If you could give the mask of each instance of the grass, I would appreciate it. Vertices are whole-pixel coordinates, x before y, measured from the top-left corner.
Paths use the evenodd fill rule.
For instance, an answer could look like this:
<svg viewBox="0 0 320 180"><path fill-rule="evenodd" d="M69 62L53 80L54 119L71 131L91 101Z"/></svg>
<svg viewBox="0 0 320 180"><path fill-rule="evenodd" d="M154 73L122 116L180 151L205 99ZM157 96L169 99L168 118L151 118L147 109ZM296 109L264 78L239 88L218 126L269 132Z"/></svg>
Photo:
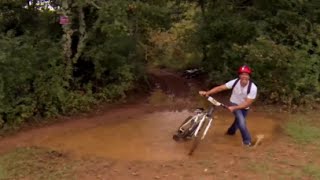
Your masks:
<svg viewBox="0 0 320 180"><path fill-rule="evenodd" d="M0 164L0 179L7 179L8 176L5 171L4 166L3 168Z"/></svg>
<svg viewBox="0 0 320 180"><path fill-rule="evenodd" d="M307 175L312 177L318 180L320 180L320 167L313 164L309 164L307 165L303 168L303 172Z"/></svg>
<svg viewBox="0 0 320 180"><path fill-rule="evenodd" d="M256 173L269 174L271 169L270 170L270 165L265 162L252 162L248 163L248 166L247 166L249 170Z"/></svg>
<svg viewBox="0 0 320 180"><path fill-rule="evenodd" d="M33 148L19 148L0 157L0 179L60 179L74 179L73 175L73 168L74 164L66 161L67 157L58 152L50 150L31 147Z"/></svg>
<svg viewBox="0 0 320 180"><path fill-rule="evenodd" d="M301 116L296 118L286 123L285 128L284 126L285 133L295 140L297 143L302 144L314 144L318 143L320 136L320 129L316 124L311 121L305 116Z"/></svg>
<svg viewBox="0 0 320 180"><path fill-rule="evenodd" d="M261 162L255 161L250 161L247 165L247 169L252 172L258 174L267 179L274 179L276 176L276 179L301 179L304 177L312 178L313 179L320 180L320 167L314 164L307 164L302 168L294 169L288 168L280 168L276 166L278 165L273 163L275 162L269 161L265 161Z"/></svg>

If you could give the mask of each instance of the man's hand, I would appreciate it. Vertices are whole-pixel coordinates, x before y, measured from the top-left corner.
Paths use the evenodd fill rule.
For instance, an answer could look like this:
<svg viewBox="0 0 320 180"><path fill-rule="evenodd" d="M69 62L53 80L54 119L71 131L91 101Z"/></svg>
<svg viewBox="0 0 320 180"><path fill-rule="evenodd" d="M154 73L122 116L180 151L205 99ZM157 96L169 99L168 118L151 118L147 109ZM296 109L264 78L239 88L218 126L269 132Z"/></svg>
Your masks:
<svg viewBox="0 0 320 180"><path fill-rule="evenodd" d="M225 90L228 90L227 86L224 84L223 85L217 86L208 91L199 91L199 94L202 96L204 96L209 97L207 96L212 95Z"/></svg>
<svg viewBox="0 0 320 180"><path fill-rule="evenodd" d="M253 103L254 99L251 99L247 98L244 100L246 101L241 104L236 106L231 106L230 105L229 110L232 112L239 109L244 109L248 107Z"/></svg>
<svg viewBox="0 0 320 180"><path fill-rule="evenodd" d="M208 96L207 91L199 91L199 94L202 96Z"/></svg>
<svg viewBox="0 0 320 180"><path fill-rule="evenodd" d="M229 106L228 108L230 112L234 112L237 108L237 106Z"/></svg>

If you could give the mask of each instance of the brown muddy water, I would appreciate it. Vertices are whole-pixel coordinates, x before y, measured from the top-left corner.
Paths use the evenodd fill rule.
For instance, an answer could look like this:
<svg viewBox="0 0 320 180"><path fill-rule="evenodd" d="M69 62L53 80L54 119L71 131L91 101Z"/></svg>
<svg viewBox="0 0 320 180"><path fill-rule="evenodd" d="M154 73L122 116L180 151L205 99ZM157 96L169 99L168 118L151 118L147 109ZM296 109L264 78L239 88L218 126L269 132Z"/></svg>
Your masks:
<svg viewBox="0 0 320 180"><path fill-rule="evenodd" d="M61 151L71 152L78 155L91 155L123 160L179 160L189 158L187 154L190 148L190 142L186 142L178 143L172 140L172 135L184 118L192 114L191 112L185 110L181 111L165 111L142 114L132 117L127 117L125 112L120 116L117 117L117 124L110 120L93 127L75 130L66 131L60 134L53 134L35 144L52 148ZM205 138L196 151L204 156L208 155L213 152L225 151L229 149L234 149L241 148L241 139L239 131L235 137L224 136L224 133L233 120L231 113L221 111L216 113L214 123ZM265 134L264 145L277 136L279 125L274 119L263 114L252 111L248 118L248 127L253 137L258 134Z"/></svg>

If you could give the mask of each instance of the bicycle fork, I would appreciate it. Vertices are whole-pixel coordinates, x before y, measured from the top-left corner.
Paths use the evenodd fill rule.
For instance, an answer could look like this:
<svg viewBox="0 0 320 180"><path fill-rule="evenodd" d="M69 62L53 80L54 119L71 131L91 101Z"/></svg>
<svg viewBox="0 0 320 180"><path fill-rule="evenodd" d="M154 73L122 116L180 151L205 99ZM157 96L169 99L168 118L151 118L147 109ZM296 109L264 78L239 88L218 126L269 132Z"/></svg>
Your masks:
<svg viewBox="0 0 320 180"><path fill-rule="evenodd" d="M214 108L212 107L211 107L208 113L205 117L205 118L209 118L209 120L208 125L207 125L205 130L201 138L201 140L204 139L205 136L207 132L211 125L213 119L212 116Z"/></svg>
<svg viewBox="0 0 320 180"><path fill-rule="evenodd" d="M197 136L199 131L200 131L200 127L201 128L203 123L205 120L206 116L204 114L200 121L198 126L194 134L194 136Z"/></svg>
<svg viewBox="0 0 320 180"><path fill-rule="evenodd" d="M212 119L211 117L209 120L209 122L201 138L201 140L204 139L205 136L207 132L211 125Z"/></svg>
<svg viewBox="0 0 320 180"><path fill-rule="evenodd" d="M205 130L202 135L201 140L205 138L204 137L206 136L206 134L208 131L210 127L212 122L212 118L210 118L208 123L206 127L205 126ZM204 119L208 117L204 115L202 119L201 118L200 123L198 127L195 132L194 136L197 136L199 131L200 131L201 128L204 121L206 120Z"/></svg>

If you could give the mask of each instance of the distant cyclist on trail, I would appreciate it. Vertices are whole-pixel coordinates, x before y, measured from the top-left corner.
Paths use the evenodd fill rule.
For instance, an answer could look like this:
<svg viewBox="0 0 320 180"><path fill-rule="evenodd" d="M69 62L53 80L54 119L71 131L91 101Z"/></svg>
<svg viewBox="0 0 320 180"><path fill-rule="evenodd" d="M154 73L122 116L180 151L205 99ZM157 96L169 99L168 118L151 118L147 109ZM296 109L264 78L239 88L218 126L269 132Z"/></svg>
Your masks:
<svg viewBox="0 0 320 180"><path fill-rule="evenodd" d="M232 89L232 94L230 98L230 101L232 105L227 108L235 115L235 119L233 123L229 128L226 133L226 135L234 135L239 128L242 136L243 144L248 147L251 146L252 141L251 136L246 125L246 117L250 106L253 102L256 97L257 93L257 86L250 80L250 76L252 72L249 66L243 65L238 69L238 73L239 77L230 81L225 84L215 87L208 91L199 91L199 94L203 96L208 96L225 90Z"/></svg>

